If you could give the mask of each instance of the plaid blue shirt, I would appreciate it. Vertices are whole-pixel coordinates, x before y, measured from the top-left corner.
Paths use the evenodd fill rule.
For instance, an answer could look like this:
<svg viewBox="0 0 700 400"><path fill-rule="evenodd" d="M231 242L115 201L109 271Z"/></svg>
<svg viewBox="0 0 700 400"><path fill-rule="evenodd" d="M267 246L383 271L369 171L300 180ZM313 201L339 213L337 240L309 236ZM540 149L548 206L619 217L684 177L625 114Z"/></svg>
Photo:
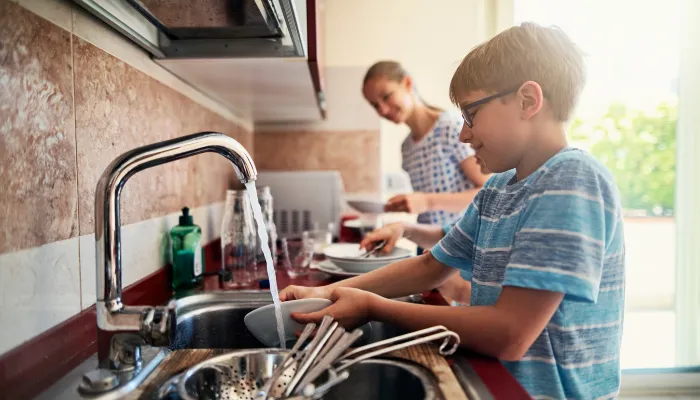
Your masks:
<svg viewBox="0 0 700 400"><path fill-rule="evenodd" d="M474 154L470 146L459 141L459 137L463 122L462 115L456 112L446 111L441 114L431 130L421 141L415 143L410 134L404 141L402 145L402 168L409 174L413 190L417 192L436 193L445 193L460 192L476 187L465 175L460 166L461 162ZM418 216L418 222L428 224L442 224L455 221L461 217L461 213L454 213L442 211L429 211ZM464 204L465 209L469 204Z"/></svg>

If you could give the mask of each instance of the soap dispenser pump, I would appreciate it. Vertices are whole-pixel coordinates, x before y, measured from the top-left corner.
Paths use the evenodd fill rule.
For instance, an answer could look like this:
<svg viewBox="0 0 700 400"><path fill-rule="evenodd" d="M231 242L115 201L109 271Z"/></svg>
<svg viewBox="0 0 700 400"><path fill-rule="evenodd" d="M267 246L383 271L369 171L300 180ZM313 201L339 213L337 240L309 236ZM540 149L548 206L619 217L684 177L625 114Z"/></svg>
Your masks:
<svg viewBox="0 0 700 400"><path fill-rule="evenodd" d="M172 288L177 292L193 289L201 280L204 269L204 263L201 240L202 231L200 227L194 224L193 218L188 207L184 207L177 226L173 227L170 232L171 240L173 274L172 279Z"/></svg>

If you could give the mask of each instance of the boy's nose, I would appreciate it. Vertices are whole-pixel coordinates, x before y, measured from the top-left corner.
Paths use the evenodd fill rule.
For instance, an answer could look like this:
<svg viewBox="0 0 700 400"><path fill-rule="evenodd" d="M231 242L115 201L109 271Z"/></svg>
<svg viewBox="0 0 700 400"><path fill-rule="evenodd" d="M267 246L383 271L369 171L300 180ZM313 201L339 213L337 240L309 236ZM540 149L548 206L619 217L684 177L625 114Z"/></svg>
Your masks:
<svg viewBox="0 0 700 400"><path fill-rule="evenodd" d="M471 129L465 123L462 128L461 132L460 133L460 140L461 142L469 144L473 138L473 135Z"/></svg>

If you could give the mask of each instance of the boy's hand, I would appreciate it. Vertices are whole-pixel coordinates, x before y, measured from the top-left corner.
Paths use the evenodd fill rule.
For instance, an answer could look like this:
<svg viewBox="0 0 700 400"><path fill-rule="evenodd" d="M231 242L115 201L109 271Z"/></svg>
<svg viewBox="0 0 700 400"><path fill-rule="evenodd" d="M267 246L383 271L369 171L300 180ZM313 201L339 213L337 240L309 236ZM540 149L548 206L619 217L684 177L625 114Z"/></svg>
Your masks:
<svg viewBox="0 0 700 400"><path fill-rule="evenodd" d="M424 193L416 192L414 193L399 195L392 197L387 203L384 208L386 212L405 212L415 214L420 214L429 210L429 205L428 196Z"/></svg>
<svg viewBox="0 0 700 400"><path fill-rule="evenodd" d="M285 301L298 300L308 298L316 298L331 299L331 292L327 286L314 287L294 286L292 285L287 287L283 290L279 292L280 301L284 302Z"/></svg>
<svg viewBox="0 0 700 400"><path fill-rule="evenodd" d="M386 243L380 252L387 254L393 250L398 240L403 236L405 229L404 225L401 223L393 223L371 232L365 236L360 245L360 248L364 248L368 251L372 249L376 243L386 240Z"/></svg>
<svg viewBox="0 0 700 400"><path fill-rule="evenodd" d="M291 313L291 317L299 323L304 324L311 322L319 323L325 315L329 315L343 327L347 329L351 329L364 324L370 319L371 309L371 303L380 297L372 293L358 289L341 287L334 290L331 295L331 300L335 303L330 306L317 312L307 314Z"/></svg>

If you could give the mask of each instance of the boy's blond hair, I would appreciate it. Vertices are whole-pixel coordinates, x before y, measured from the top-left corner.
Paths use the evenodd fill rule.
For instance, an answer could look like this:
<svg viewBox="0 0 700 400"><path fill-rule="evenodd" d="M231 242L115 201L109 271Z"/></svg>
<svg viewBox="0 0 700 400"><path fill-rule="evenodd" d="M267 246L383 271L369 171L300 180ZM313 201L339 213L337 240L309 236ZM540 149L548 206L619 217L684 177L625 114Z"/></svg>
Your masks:
<svg viewBox="0 0 700 400"><path fill-rule="evenodd" d="M534 23L527 22L510 28L500 33L488 41L474 48L463 60L455 72L450 85L450 99L457 105L460 98L472 91L481 90L491 93L514 90L527 81L535 81L541 86L544 96L548 100L554 116L558 121L565 122L569 119L585 83L585 65L582 52L574 42L561 30L555 27L543 27Z"/></svg>

